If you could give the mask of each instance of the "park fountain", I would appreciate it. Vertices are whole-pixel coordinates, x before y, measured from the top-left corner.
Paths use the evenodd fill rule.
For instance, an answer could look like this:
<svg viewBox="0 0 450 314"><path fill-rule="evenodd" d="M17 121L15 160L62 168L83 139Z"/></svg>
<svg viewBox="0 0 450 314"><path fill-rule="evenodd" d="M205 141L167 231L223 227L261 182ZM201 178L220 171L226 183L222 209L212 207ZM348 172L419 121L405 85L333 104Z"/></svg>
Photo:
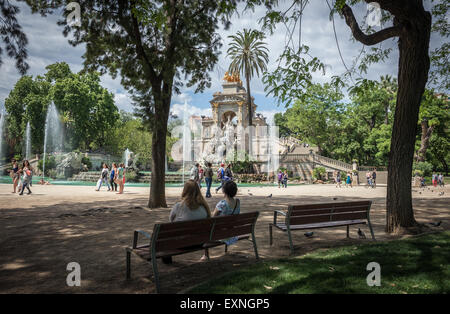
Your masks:
<svg viewBox="0 0 450 314"><path fill-rule="evenodd" d="M128 148L124 151L123 156L123 158L125 166L125 168L128 168L129 164L130 157L131 153L129 149Z"/></svg>
<svg viewBox="0 0 450 314"><path fill-rule="evenodd" d="M276 175L277 171L279 167L279 158L278 135L278 128L275 124L274 117L271 117L269 121L268 130L268 156L267 175L269 179L271 175Z"/></svg>
<svg viewBox="0 0 450 314"><path fill-rule="evenodd" d="M183 113L183 133L182 131L183 141L183 173L182 177L183 179L183 185L185 181L185 161L191 161L191 131L189 125L189 119L188 106L186 101L185 101Z"/></svg>
<svg viewBox="0 0 450 314"><path fill-rule="evenodd" d="M31 129L30 122L28 122L26 127L25 142L25 149L26 155L25 155L27 160L30 160L31 156Z"/></svg>
<svg viewBox="0 0 450 314"><path fill-rule="evenodd" d="M4 143L3 134L3 130L5 122L5 112L2 110L0 110L0 165L3 161L3 150L2 150Z"/></svg>
<svg viewBox="0 0 450 314"><path fill-rule="evenodd" d="M62 151L63 147L62 126L59 117L58 112L54 103L51 103L47 110L46 120L45 125L44 144L43 167L43 179L45 175L45 163L46 159L47 151L51 152Z"/></svg>

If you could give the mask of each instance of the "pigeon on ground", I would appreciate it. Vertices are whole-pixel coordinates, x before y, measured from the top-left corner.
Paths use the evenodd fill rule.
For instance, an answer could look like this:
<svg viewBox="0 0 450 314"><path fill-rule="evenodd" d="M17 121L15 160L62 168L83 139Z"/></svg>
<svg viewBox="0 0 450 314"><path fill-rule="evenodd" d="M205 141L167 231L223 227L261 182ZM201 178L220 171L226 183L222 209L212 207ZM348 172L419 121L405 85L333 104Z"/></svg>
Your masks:
<svg viewBox="0 0 450 314"><path fill-rule="evenodd" d="M436 227L439 227L441 225L442 221L440 221L436 223L436 222L429 223L432 225Z"/></svg>
<svg viewBox="0 0 450 314"><path fill-rule="evenodd" d="M444 192L440 192L439 195L440 196L444 195Z"/></svg>
<svg viewBox="0 0 450 314"><path fill-rule="evenodd" d="M419 194L422 194L422 192L419 192Z"/></svg>
<svg viewBox="0 0 450 314"><path fill-rule="evenodd" d="M248 195L252 196L253 194L252 193L248 193Z"/></svg>
<svg viewBox="0 0 450 314"><path fill-rule="evenodd" d="M308 238L312 237L314 233L315 232L306 232L304 235Z"/></svg>
<svg viewBox="0 0 450 314"><path fill-rule="evenodd" d="M333 200L337 200L337 197L334 197Z"/></svg>
<svg viewBox="0 0 450 314"><path fill-rule="evenodd" d="M431 192L434 192L434 190L431 190Z"/></svg>
<svg viewBox="0 0 450 314"><path fill-rule="evenodd" d="M268 197L268 198L272 198L272 194L271 193Z"/></svg>
<svg viewBox="0 0 450 314"><path fill-rule="evenodd" d="M360 239L366 239L366 237L363 231L359 228L358 229L358 235Z"/></svg>

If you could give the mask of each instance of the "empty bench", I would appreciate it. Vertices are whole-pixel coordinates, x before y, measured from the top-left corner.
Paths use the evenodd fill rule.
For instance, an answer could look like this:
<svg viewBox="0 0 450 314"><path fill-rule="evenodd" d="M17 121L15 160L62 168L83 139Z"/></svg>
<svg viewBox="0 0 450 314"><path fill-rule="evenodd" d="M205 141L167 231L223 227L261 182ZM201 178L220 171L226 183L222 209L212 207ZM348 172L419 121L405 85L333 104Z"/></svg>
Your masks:
<svg viewBox="0 0 450 314"><path fill-rule="evenodd" d="M292 254L294 250L291 232L297 230L308 230L312 229L345 226L347 227L347 239L349 236L349 226L359 224L368 224L372 237L375 241L375 238L370 220L370 213L371 201L357 201L353 202L331 203L301 205L289 206L287 212L275 210L273 221L269 226L270 246L273 242L272 229L274 227L288 234L290 249ZM278 219L279 214L284 216L283 220Z"/></svg>
<svg viewBox="0 0 450 314"><path fill-rule="evenodd" d="M167 257L203 250L222 245L225 245L225 253L227 250L227 244L223 241L228 238L235 237L239 240L247 239L253 242L256 259L259 259L254 233L255 227L259 212L251 212L242 214L209 218L198 220L186 221L169 223L155 224L151 234L138 230L134 232L133 242L132 247L126 247L126 276L128 280L131 275L131 252L150 263L151 263L155 280L156 290L159 294L160 288L159 276L156 262L158 258ZM139 235L146 237L146 244L138 245Z"/></svg>

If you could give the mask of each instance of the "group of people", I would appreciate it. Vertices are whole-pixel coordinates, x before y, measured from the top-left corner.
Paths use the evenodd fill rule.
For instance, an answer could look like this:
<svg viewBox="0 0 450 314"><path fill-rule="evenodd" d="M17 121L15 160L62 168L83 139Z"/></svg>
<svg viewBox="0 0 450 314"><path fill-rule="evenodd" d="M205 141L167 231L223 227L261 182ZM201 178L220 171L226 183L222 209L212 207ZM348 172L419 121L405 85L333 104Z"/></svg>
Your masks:
<svg viewBox="0 0 450 314"><path fill-rule="evenodd" d="M334 174L334 178L336 186L337 187L341 188L342 180L342 176L340 171L335 171ZM352 173L347 171L345 180L344 182L346 187L353 187L353 184Z"/></svg>
<svg viewBox="0 0 450 314"><path fill-rule="evenodd" d="M442 173L436 174L438 173L433 173L432 176L432 184L435 188L436 187L439 185L440 187L444 187L445 183L444 182L444 175L443 177Z"/></svg>
<svg viewBox="0 0 450 314"><path fill-rule="evenodd" d="M211 189L214 172L212 168L212 165L209 161L206 166L204 170L201 165L197 163L193 166L190 172L190 179L196 183L201 190L203 180L204 178L206 185L206 198L211 198ZM226 182L233 182L233 173L231 169L231 164L229 164L225 167L225 163L221 163L217 171L217 177L220 181L220 185L216 189L216 193L223 188Z"/></svg>
<svg viewBox="0 0 450 314"><path fill-rule="evenodd" d="M103 184L107 186L108 191L117 192L117 188L119 185L119 192L116 194L123 194L125 181L125 167L123 163L119 163L118 167L116 163L112 163L110 171L108 165L104 162L100 177L97 183L96 191L99 191Z"/></svg>
<svg viewBox="0 0 450 314"><path fill-rule="evenodd" d="M367 187L376 188L376 180L377 176L376 169L375 169L371 172L369 169L366 173Z"/></svg>
<svg viewBox="0 0 450 314"><path fill-rule="evenodd" d="M31 188L32 184L33 169L28 160L24 160L20 168L19 164L16 159L12 159L12 170L10 171L10 175L13 180L13 192L11 193L16 193L16 190L22 196L26 188L28 190L28 194L32 194Z"/></svg>
<svg viewBox="0 0 450 314"><path fill-rule="evenodd" d="M211 209L201 192L199 182L193 179L190 179L185 182L181 196L181 200L174 205L169 215L169 221L171 222L195 220L224 215L232 215L240 213L240 200L235 197L238 190L236 183L231 180L226 181L221 187L223 191L224 198L217 203L213 210ZM230 238L225 240L226 244L229 245L235 243L237 239L235 238ZM163 259L163 262L167 264L172 263L172 257L168 257ZM206 248L205 253L201 258L202 261L208 258L208 253ZM211 167L209 163L205 172Z"/></svg>
<svg viewBox="0 0 450 314"><path fill-rule="evenodd" d="M281 187L287 188L288 177L288 173L286 169L283 173L280 169L278 174L277 175L278 185L279 189Z"/></svg>

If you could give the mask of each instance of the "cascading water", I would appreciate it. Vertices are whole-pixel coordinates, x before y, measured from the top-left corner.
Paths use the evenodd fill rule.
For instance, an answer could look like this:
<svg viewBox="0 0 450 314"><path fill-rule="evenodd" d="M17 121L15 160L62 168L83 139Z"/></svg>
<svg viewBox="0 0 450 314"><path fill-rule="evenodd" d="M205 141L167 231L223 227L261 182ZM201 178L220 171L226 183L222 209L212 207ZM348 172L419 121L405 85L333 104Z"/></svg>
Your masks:
<svg viewBox="0 0 450 314"><path fill-rule="evenodd" d="M128 148L127 148L124 152L123 158L124 160L125 167L126 169L129 165L130 151Z"/></svg>
<svg viewBox="0 0 450 314"><path fill-rule="evenodd" d="M3 144L4 146L3 132L5 120L5 115L6 115L4 111L2 110L0 110L0 166L3 162Z"/></svg>
<svg viewBox="0 0 450 314"><path fill-rule="evenodd" d="M188 106L186 100L184 104L183 121L183 185L185 181L185 161L191 161L191 131L189 125L189 119Z"/></svg>
<svg viewBox="0 0 450 314"><path fill-rule="evenodd" d="M31 129L30 122L28 122L26 128L26 134L25 139L26 147L25 145L26 159L29 160L30 160L31 156Z"/></svg>
<svg viewBox="0 0 450 314"><path fill-rule="evenodd" d="M269 118L268 133L268 157L267 174L269 178L272 172L275 176L279 166L279 145L278 128L275 124L274 117Z"/></svg>
<svg viewBox="0 0 450 314"><path fill-rule="evenodd" d="M62 151L63 147L62 126L59 117L58 112L53 102L48 108L47 111L45 127L44 144L43 169L43 179L45 175L45 166L47 151L52 152Z"/></svg>

